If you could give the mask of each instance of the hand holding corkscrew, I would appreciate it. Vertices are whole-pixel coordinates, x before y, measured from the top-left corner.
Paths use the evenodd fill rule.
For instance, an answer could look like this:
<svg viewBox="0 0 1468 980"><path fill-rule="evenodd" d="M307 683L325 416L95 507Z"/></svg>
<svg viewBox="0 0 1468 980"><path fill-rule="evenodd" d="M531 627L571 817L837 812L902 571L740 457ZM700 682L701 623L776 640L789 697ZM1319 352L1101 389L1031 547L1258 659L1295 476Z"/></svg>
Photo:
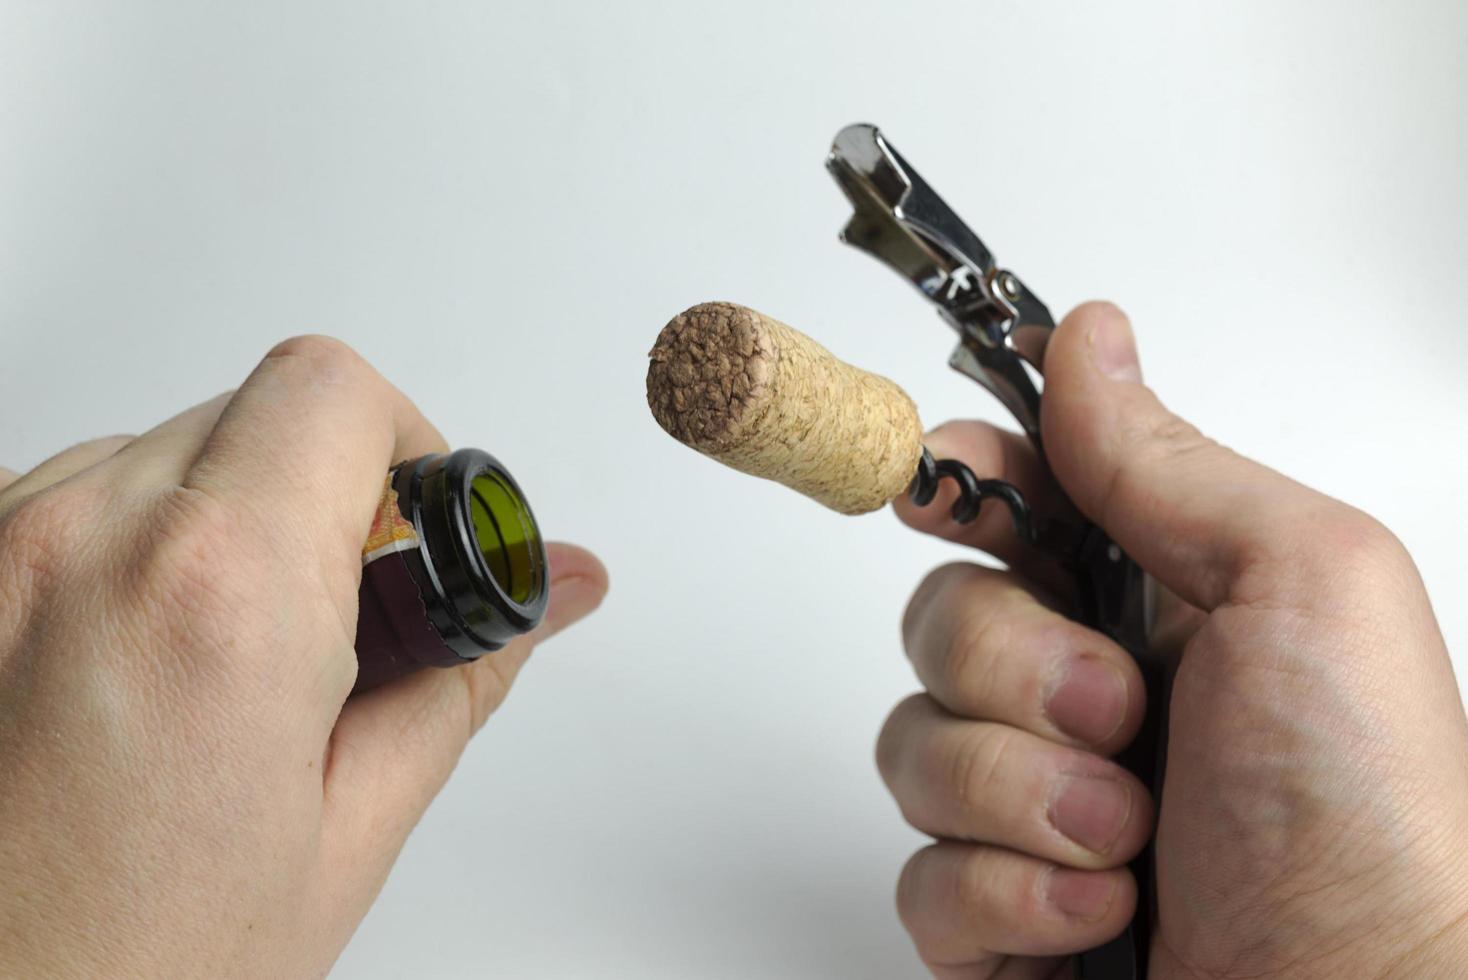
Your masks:
<svg viewBox="0 0 1468 980"><path fill-rule="evenodd" d="M939 980L1184 980L1195 977L1468 977L1468 914L1461 883L1468 874L1468 729L1443 641L1419 576L1399 542L1375 520L1216 444L1169 411L1142 382L1129 322L1110 304L1084 304L1058 325L1020 278L1004 268L873 126L850 126L837 136L827 166L855 208L843 239L886 263L925 295L960 337L951 364L997 396L1019 423L1023 437L971 422L940 427L925 437L914 403L895 383L841 362L807 336L758 312L724 302L697 305L666 325L651 354L647 398L658 423L682 442L739 470L780 482L842 513L861 514L892 503L905 523L995 554L1010 572L960 562L933 571L915 593L903 623L904 645L925 691L900 703L878 739L877 765L908 823L937 839L910 859L898 885L898 911L924 962Z"/></svg>
<svg viewBox="0 0 1468 980"><path fill-rule="evenodd" d="M922 428L911 399L891 382L841 362L804 334L754 311L728 303L709 303L688 310L666 326L651 354L647 396L656 419L675 438L737 469L783 483L845 514L878 509L905 492L919 507L932 503L944 478L954 480L960 492L950 514L958 524L976 520L986 499L1007 507L1019 538L1059 562L1075 581L1080 621L1105 633L1135 657L1146 681L1148 704L1142 728L1119 760L1155 795L1160 786L1167 691L1165 664L1147 655L1148 579L1102 530L1069 511L1064 517L1038 515L1018 488L1002 480L981 478L959 460L935 458L922 444ZM960 336L949 364L991 391L1011 413L1041 454L1041 393L1035 383L1055 321L1015 273L998 268L992 254L873 126L858 124L839 132L826 165L855 209L842 239L882 261L916 286ZM1149 942L1151 855L1146 849L1132 863L1138 886L1137 918L1120 937L1079 959L1085 980L1131 980L1142 976Z"/></svg>

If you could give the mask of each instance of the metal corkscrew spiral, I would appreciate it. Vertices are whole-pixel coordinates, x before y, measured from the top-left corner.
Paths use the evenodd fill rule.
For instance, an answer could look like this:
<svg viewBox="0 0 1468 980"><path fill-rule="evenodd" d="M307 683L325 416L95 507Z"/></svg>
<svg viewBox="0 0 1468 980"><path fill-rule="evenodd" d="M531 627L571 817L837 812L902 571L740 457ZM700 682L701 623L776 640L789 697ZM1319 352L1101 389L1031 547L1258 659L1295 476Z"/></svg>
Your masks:
<svg viewBox="0 0 1468 980"><path fill-rule="evenodd" d="M918 468L908 492L909 499L920 508L929 505L936 497L943 479L951 479L958 487L959 495L950 512L955 523L968 524L978 519L983 501L995 498L1008 508L1016 535L1033 545L1038 539L1033 515L1019 488L1008 482L996 479L980 479L966 464L954 459L937 460L925 446L919 461Z"/></svg>

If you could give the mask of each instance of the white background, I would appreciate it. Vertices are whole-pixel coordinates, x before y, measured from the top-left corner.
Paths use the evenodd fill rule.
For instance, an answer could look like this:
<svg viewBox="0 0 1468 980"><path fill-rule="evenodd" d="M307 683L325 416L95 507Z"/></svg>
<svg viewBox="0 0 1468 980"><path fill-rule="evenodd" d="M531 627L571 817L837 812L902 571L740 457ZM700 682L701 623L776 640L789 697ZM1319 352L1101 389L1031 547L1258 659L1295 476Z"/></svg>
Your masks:
<svg viewBox="0 0 1468 980"><path fill-rule="evenodd" d="M549 534L593 546L612 568L613 592L598 617L544 649L422 824L335 974L342 977L906 977L920 972L891 908L894 876L920 837L903 827L871 764L871 743L888 708L915 686L896 636L904 598L924 571L957 552L906 532L887 514L844 520L785 490L730 473L671 442L643 404L645 352L668 317L706 298L738 299L803 327L848 360L886 372L914 393L929 424L957 415L1002 418L985 394L944 366L952 335L905 284L834 239L847 207L821 166L829 139L843 123L872 120L1058 313L1086 297L1110 296L1134 316L1147 375L1173 407L1222 440L1383 518L1414 550L1464 674L1468 401L1468 9L1457 3L738 3L4 3L0 8L0 461L20 469L83 437L140 429L238 382L273 341L307 330L345 337L410 393L456 444L490 448L521 478Z"/></svg>

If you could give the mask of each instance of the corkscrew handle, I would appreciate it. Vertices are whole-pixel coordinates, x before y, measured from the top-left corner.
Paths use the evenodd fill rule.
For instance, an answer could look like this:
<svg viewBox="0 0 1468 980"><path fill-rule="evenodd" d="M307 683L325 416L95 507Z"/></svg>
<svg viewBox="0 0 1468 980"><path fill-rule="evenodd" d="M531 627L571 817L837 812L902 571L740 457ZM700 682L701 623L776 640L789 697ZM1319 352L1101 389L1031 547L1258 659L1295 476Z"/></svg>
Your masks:
<svg viewBox="0 0 1468 980"><path fill-rule="evenodd" d="M1149 639L1154 583L1098 528L1092 527L1079 555L1080 621L1102 632L1123 647L1139 665L1146 691L1146 710L1137 735L1116 761L1138 778L1155 800L1160 800L1165 763L1171 672L1168 663L1155 651ZM1141 980L1147 976L1152 929L1157 917L1155 861L1155 843L1151 839L1130 865L1137 887L1136 911L1126 930L1109 942L1079 955L1077 965L1079 980Z"/></svg>
<svg viewBox="0 0 1468 980"><path fill-rule="evenodd" d="M858 123L837 133L826 166L854 209L842 233L843 241L874 256L913 285L960 337L949 364L990 391L1009 411L1044 458L1040 419L1044 352L1056 323L1046 307L1013 272L1000 268L988 248L874 126ZM1084 521L1042 522L1030 512L1019 490L999 481L979 479L960 462L933 459L924 452L911 494L916 503L932 501L937 480L947 476L959 483L960 495L952 514L960 523L975 519L983 499L999 499L1008 506L1021 536L1076 572L1080 605L1077 619L1118 641L1137 661L1147 682L1148 709L1140 735L1119 759L1156 797L1160 792L1168 696L1166 666L1154 661L1149 642L1149 587L1145 574L1098 528ZM1155 915L1153 852L1151 844L1133 864L1138 890L1138 909L1128 929L1113 941L1081 955L1078 963L1083 980L1138 980L1146 976L1151 928Z"/></svg>

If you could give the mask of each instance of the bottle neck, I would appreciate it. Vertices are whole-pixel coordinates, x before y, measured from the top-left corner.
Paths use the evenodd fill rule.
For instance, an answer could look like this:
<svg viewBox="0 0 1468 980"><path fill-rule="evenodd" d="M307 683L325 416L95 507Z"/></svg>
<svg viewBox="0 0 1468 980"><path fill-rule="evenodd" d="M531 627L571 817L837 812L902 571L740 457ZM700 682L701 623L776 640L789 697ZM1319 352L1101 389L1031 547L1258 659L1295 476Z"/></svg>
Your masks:
<svg viewBox="0 0 1468 980"><path fill-rule="evenodd" d="M533 516L514 480L495 458L480 450L462 449L448 455L432 454L400 465L393 479L403 517L413 525L422 545L403 556L422 599L427 616L448 647L460 658L471 659L500 647L539 624L548 602L548 569L543 543Z"/></svg>

